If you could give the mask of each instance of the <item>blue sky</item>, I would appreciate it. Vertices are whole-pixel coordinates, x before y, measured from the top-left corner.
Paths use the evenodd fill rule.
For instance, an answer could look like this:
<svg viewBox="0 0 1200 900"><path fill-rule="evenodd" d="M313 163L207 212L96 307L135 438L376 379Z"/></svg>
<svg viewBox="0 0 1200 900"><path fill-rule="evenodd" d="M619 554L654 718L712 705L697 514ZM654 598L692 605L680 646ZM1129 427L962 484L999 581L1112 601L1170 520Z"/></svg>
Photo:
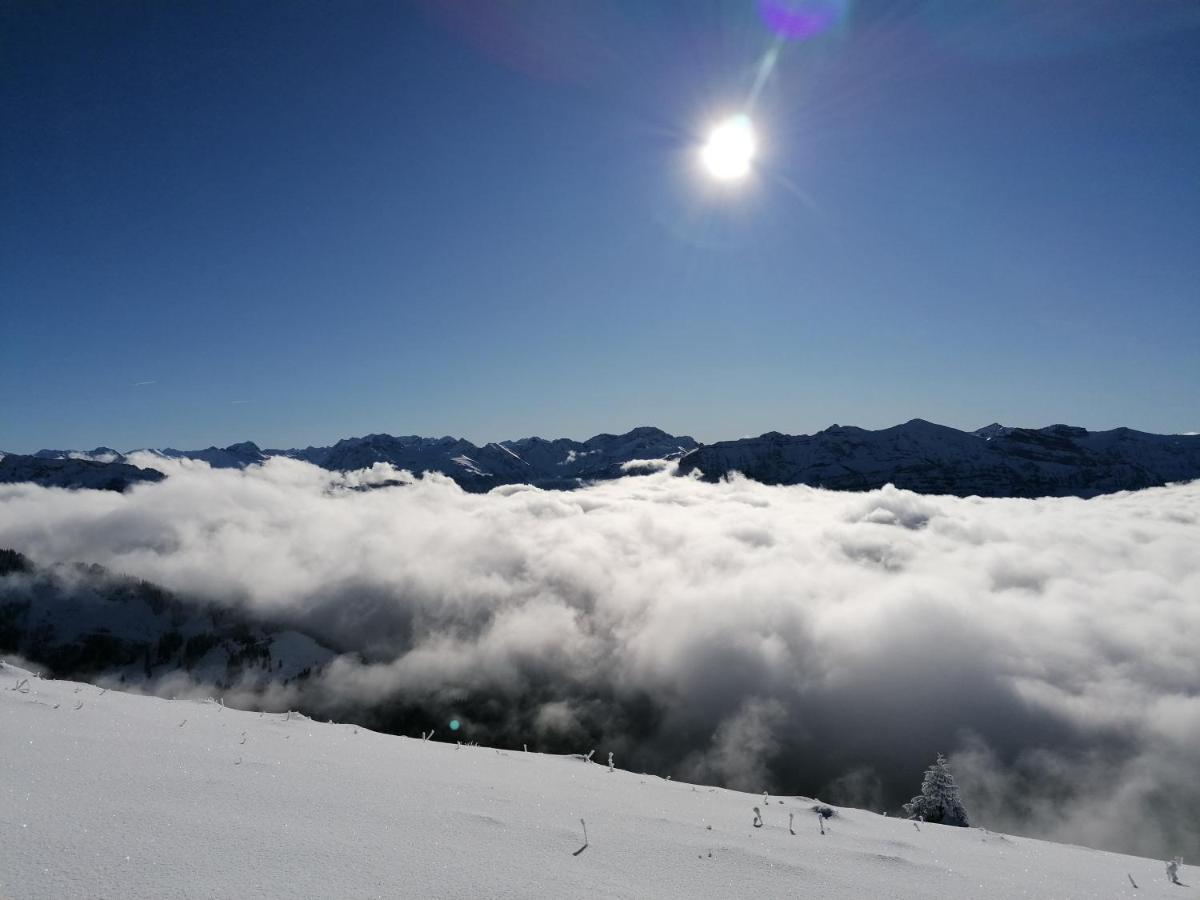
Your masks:
<svg viewBox="0 0 1200 900"><path fill-rule="evenodd" d="M785 42L752 111L762 146L752 178L733 187L715 185L697 169L697 143L718 116L742 109L773 36L754 2L308 3L53 3L14 0L0 9L0 448L202 446L252 439L267 447L320 444L363 432L454 434L481 441L537 434L580 438L648 423L708 441L776 430L800 434L835 423L882 427L918 416L954 426L1074 424L1165 431L1200 430L1200 11L1194 2L906 0L902 3L808 2L842 13L822 34Z"/></svg>

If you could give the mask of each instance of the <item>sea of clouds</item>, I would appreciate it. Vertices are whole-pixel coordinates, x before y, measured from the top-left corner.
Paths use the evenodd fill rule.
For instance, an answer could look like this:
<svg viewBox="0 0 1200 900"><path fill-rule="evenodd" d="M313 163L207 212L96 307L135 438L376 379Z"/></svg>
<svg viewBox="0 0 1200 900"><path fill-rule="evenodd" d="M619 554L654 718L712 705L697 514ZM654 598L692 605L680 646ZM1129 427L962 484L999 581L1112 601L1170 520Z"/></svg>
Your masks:
<svg viewBox="0 0 1200 900"><path fill-rule="evenodd" d="M948 753L975 825L1150 855L1200 857L1200 482L1089 499L1014 500L923 496L889 488L860 494L764 485L738 478L712 485L662 469L565 493L512 486L472 495L438 474L415 478L382 465L360 473L331 473L295 460L277 458L246 470L215 470L191 461L134 460L168 470L167 480L118 493L0 485L0 542L41 562L88 561L303 629L343 654L311 680L240 698L246 704L286 705L399 730L462 721L462 739L534 749L614 752L620 767L757 791L816 794L829 801L892 810L916 791L923 770L939 750Z"/></svg>

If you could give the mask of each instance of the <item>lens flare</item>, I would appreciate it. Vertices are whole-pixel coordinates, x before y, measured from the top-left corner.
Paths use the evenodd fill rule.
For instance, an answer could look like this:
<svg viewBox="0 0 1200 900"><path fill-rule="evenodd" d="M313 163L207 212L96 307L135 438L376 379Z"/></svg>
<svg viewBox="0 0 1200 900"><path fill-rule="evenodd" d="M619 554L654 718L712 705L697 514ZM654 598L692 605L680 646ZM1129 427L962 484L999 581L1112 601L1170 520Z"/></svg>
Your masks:
<svg viewBox="0 0 1200 900"><path fill-rule="evenodd" d="M845 19L849 0L759 0L759 13L765 24L777 35L786 40L805 40L827 31Z"/></svg>
<svg viewBox="0 0 1200 900"><path fill-rule="evenodd" d="M749 173L757 148L757 142L752 124L747 116L739 114L726 119L713 128L700 152L701 160L705 168L712 177L724 181L738 181Z"/></svg>

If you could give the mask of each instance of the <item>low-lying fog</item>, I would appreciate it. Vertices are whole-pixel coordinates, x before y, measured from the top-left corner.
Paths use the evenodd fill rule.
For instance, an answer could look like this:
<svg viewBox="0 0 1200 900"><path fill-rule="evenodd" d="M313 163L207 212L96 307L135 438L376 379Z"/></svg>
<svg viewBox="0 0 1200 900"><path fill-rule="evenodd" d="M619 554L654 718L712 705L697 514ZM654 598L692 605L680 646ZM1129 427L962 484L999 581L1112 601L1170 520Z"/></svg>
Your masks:
<svg viewBox="0 0 1200 900"><path fill-rule="evenodd" d="M542 749L613 752L620 767L758 791L818 794L827 801L893 810L918 789L922 771L938 751L948 752L974 824L1154 856L1200 853L1200 482L1092 499L1000 500L921 496L895 490L841 493L736 480L712 485L660 471L566 493L511 487L476 496L435 474L402 486L352 490L397 475L386 467L343 475L278 457L243 472L152 460L171 477L121 494L0 485L0 542L43 563L84 560L297 625L344 653L319 677L241 701L296 707L383 725L423 721L450 739L445 721L461 719L463 739ZM156 689L182 694L178 675Z"/></svg>

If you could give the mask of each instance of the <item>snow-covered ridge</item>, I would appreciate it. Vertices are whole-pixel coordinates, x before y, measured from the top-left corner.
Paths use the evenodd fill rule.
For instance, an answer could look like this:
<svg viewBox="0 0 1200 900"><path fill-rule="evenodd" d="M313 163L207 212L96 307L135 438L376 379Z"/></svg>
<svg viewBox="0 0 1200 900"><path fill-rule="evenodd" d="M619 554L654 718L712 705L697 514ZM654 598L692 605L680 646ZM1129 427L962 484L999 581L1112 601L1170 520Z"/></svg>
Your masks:
<svg viewBox="0 0 1200 900"><path fill-rule="evenodd" d="M470 491L486 491L504 484L530 484L545 488L569 488L645 470L638 460L679 460L679 474L697 473L712 481L736 472L767 484L801 484L843 490L870 490L889 484L920 492L1004 497L1089 496L1200 478L1200 435L1155 435L1124 428L1095 432L1064 424L1035 429L993 424L970 433L917 419L878 431L835 425L812 436L775 433L706 445L650 427L639 427L623 435L600 434L585 441L532 437L478 446L464 439L374 434L342 440L331 446L284 450L262 449L252 442L192 451L174 450L130 451L141 466L153 466L155 458L200 460L216 468L243 468L276 456L296 458L333 471L358 471L381 463L414 473L439 472ZM91 451L44 450L32 457L11 456L0 460L0 482L26 480L48 485L89 488L104 480L92 466L126 464L130 457L101 446ZM127 467L108 482L124 486L145 479ZM32 468L36 465L64 465L68 459L78 462L71 471L47 473Z"/></svg>
<svg viewBox="0 0 1200 900"><path fill-rule="evenodd" d="M574 758L470 746L471 735L431 721L432 740L381 735L350 724L320 723L295 714L261 714L226 708L214 701L175 701L131 695L86 684L42 679L12 665L0 665L0 798L0 896L34 900L86 898L281 897L656 897L991 898L1183 897L1159 861L1004 835L980 829L917 823L853 809L835 809L832 819L818 819L812 799L748 794L684 783Z"/></svg>
<svg viewBox="0 0 1200 900"><path fill-rule="evenodd" d="M103 447L90 451L42 450L31 456L12 457L7 470L0 469L0 482L33 481L47 486L92 487L84 466L97 466L104 462L124 466L132 457L144 466L153 466L155 460L199 460L215 468L244 468L278 455L303 460L333 471L358 471L381 463L414 473L438 472L449 476L467 490L486 491L498 485L524 483L550 488L572 488L588 481L622 476L624 463L640 459L674 459L699 445L691 437L670 435L656 428L638 427L623 435L600 434L581 442L568 439L546 440L536 437L479 445L454 437L433 438L376 434L342 440L331 446L283 450L262 448L249 440L227 447L188 451L171 448L120 453ZM64 466L64 460L80 460L77 483L68 478L44 479L38 466ZM127 484L140 479L123 469Z"/></svg>
<svg viewBox="0 0 1200 900"><path fill-rule="evenodd" d="M801 484L840 490L874 490L887 484L922 493L996 497L1089 496L1200 478L1200 437L1150 434L1125 428L1096 432L1073 426L1055 425L1039 429L1015 428L994 424L970 433L917 419L877 431L835 425L817 434L793 436L776 433L701 446L680 459L680 474L695 472L712 481L736 472L768 484Z"/></svg>
<svg viewBox="0 0 1200 900"><path fill-rule="evenodd" d="M164 474L154 469L136 467L121 461L84 458L74 455L50 458L34 455L7 454L0 457L0 483L34 483L49 487L61 487L121 491L136 483L162 481Z"/></svg>

